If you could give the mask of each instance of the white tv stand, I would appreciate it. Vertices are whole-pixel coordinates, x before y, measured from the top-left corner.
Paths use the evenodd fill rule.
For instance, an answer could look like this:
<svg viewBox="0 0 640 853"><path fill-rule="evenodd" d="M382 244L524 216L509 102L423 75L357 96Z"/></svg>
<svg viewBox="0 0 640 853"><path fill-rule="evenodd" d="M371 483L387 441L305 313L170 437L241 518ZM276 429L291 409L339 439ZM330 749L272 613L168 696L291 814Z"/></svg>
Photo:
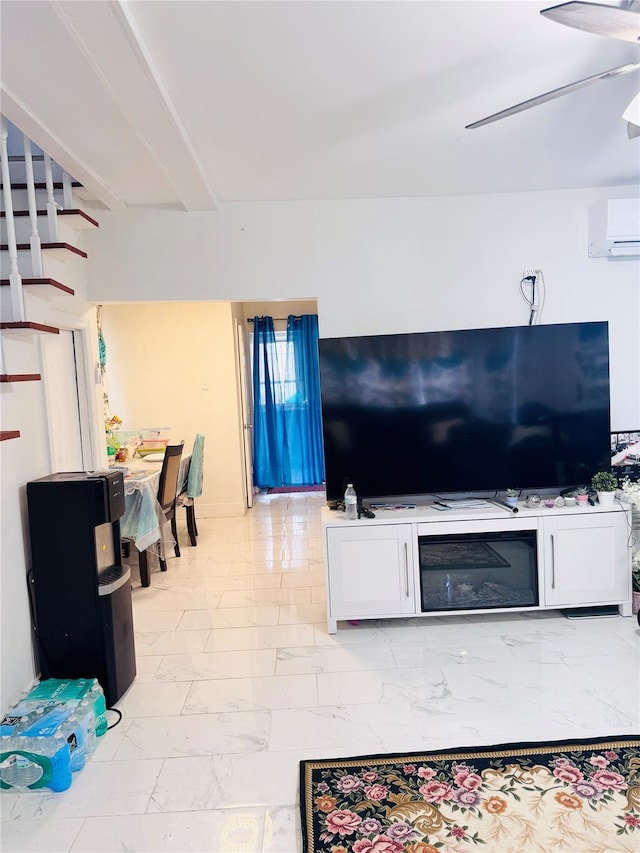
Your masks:
<svg viewBox="0 0 640 853"><path fill-rule="evenodd" d="M322 514L327 593L327 624L329 633L337 633L337 621L417 617L586 607L615 605L622 616L631 616L631 549L629 545L630 509L622 505L527 509L521 502L516 513L496 506L485 509L454 509L439 511L430 503L406 509L376 509L374 519L346 520L342 511L324 508ZM444 545L489 534L520 532L535 544L536 555L531 573L538 601L524 605L469 607L448 606L442 609L423 610L426 581L424 567L420 565L420 543L439 542ZM510 566L503 559L500 580L508 587ZM473 579L474 565L465 566L466 580Z"/></svg>

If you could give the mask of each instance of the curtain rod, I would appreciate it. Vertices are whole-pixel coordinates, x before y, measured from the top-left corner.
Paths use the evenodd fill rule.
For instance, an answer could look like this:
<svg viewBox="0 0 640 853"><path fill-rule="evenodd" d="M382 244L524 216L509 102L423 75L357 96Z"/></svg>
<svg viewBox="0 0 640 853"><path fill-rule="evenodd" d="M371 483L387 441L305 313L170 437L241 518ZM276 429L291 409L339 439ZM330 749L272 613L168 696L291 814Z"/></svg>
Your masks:
<svg viewBox="0 0 640 853"><path fill-rule="evenodd" d="M271 319L275 321L287 321L289 317L272 317ZM289 316L293 316L294 320L301 319L302 315L291 315ZM247 318L246 322L251 323L253 323L255 318ZM263 319L262 317L259 319Z"/></svg>

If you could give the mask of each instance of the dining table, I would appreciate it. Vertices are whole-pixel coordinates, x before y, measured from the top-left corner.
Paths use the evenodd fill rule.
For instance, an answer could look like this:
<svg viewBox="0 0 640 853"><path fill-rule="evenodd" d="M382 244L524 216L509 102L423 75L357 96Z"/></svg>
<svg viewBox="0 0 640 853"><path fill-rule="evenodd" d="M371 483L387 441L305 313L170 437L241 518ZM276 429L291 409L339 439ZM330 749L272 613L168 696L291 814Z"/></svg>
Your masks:
<svg viewBox="0 0 640 853"><path fill-rule="evenodd" d="M162 458L151 460L135 457L124 465L110 467L122 469L124 474L125 509L120 521L121 539L132 541L138 551L150 550L162 557L176 545L171 531L171 527L157 499L162 463ZM188 469L190 454L181 457L177 494L182 490Z"/></svg>

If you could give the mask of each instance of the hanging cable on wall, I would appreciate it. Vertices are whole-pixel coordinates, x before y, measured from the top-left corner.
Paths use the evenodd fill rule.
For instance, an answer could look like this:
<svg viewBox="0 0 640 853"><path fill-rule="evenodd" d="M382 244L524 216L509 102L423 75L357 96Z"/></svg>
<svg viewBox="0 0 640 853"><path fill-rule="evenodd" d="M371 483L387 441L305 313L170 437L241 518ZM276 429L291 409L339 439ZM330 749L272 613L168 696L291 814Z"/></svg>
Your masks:
<svg viewBox="0 0 640 853"><path fill-rule="evenodd" d="M545 298L545 287L543 275L541 270L532 270L525 270L525 274L520 281L519 286L520 294L529 307L529 316L528 325L540 324Z"/></svg>

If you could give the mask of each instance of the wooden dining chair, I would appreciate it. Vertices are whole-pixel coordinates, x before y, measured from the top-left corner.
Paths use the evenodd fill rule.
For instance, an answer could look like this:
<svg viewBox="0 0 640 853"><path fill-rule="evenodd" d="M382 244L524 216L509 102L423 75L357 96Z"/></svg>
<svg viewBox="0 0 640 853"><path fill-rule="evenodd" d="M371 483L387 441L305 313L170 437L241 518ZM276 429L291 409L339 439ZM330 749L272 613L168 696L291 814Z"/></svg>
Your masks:
<svg viewBox="0 0 640 853"><path fill-rule="evenodd" d="M161 472L157 495L157 500L166 519L170 524L172 534L174 541L174 552L176 557L180 557L180 551L176 523L176 507L179 475L183 450L183 441L179 444L166 446ZM151 584L146 551L140 551L139 556L139 564L142 587L147 587ZM161 571L167 571L166 559L162 556L162 547L161 547L159 559Z"/></svg>

